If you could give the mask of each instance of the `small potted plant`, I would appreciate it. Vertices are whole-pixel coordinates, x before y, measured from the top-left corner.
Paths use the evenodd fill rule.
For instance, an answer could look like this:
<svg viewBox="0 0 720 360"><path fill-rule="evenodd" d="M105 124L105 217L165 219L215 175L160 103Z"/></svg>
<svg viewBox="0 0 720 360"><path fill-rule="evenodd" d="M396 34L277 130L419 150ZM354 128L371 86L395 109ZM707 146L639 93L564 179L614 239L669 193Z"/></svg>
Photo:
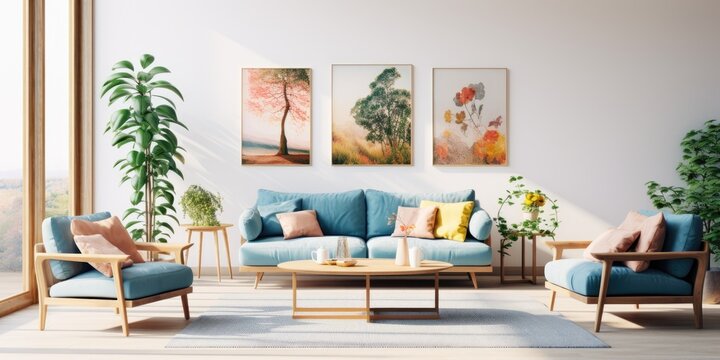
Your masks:
<svg viewBox="0 0 720 360"><path fill-rule="evenodd" d="M534 191L527 191L524 196L524 199L522 207L524 220L536 221L538 218L540 212L540 208L544 206L546 199L544 195L541 191L538 190Z"/></svg>
<svg viewBox="0 0 720 360"><path fill-rule="evenodd" d="M220 223L217 218L217 212L223 210L221 194L214 194L197 185L191 185L181 198L180 203L183 213L192 220L192 225L197 226L218 226Z"/></svg>

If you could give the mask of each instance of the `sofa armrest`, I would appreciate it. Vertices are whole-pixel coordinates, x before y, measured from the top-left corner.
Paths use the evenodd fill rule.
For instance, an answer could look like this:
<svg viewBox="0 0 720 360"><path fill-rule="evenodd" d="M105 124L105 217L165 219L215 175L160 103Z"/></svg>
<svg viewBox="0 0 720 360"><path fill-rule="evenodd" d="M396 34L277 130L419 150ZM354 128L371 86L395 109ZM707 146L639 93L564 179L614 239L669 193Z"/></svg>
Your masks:
<svg viewBox="0 0 720 360"><path fill-rule="evenodd" d="M192 243L182 244L156 243L138 242L136 246L138 250L155 252L159 252L173 254L175 258L175 262L179 264L185 264L184 252L195 244Z"/></svg>
<svg viewBox="0 0 720 360"><path fill-rule="evenodd" d="M553 250L553 260L557 260L562 258L563 251L569 249L584 249L588 247L592 240L570 240L560 241L548 240L544 242L546 246Z"/></svg>
<svg viewBox="0 0 720 360"><path fill-rule="evenodd" d="M238 227L241 235L241 246L245 241L243 240L251 241L257 238L260 234L262 230L262 219L259 212L254 208L248 208L243 211L239 217L238 223Z"/></svg>

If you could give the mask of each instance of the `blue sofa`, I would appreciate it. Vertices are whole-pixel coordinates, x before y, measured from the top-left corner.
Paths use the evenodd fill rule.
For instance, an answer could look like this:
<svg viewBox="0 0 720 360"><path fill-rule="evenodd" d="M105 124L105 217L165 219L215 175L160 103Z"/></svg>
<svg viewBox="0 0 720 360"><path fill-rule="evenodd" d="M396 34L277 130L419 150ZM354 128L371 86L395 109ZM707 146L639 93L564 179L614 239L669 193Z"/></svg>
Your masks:
<svg viewBox="0 0 720 360"><path fill-rule="evenodd" d="M465 242L439 239L408 238L409 245L421 247L426 259L449 262L455 265L449 272L467 273L477 289L476 272L492 272L492 251L490 243L491 218L475 199L474 190L445 193L412 194L406 193L392 193L369 189L334 193L286 193L260 189L258 193L256 204L242 213L239 219L239 228L242 236L239 256L241 264L240 271L256 273L256 287L265 272L279 272L277 265L286 261L310 259L311 251L322 246L330 250L333 257L338 236L346 236L352 257L360 258L394 258L398 237L390 237L395 225L388 223L388 217L397 211L398 206L417 207L422 200L445 202L476 201L470 221ZM273 214L277 213L309 209L316 210L319 224L325 237L307 237L290 240L283 240L282 231Z"/></svg>
<svg viewBox="0 0 720 360"><path fill-rule="evenodd" d="M592 253L600 262L581 259L562 259L563 251L569 249L583 249L589 245L591 241L549 241L545 243L554 250L553 260L545 265L546 288L551 290L549 309L554 310L556 294L561 293L588 304L597 304L595 331L599 331L605 304L681 303L692 303L694 307L696 327L702 328L702 295L704 278L709 256L708 246L702 242L703 227L702 220L697 215L665 213L666 231L662 252L646 253ZM623 261L644 260L651 261L650 268L642 272L635 272L623 265ZM645 215L653 215L657 212L646 212Z"/></svg>

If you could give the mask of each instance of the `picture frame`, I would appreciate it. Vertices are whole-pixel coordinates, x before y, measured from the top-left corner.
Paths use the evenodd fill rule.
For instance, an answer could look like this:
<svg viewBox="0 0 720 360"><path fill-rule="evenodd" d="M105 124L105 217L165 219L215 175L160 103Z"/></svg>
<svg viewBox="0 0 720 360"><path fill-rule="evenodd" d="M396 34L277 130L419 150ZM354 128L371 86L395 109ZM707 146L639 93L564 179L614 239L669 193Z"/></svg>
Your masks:
<svg viewBox="0 0 720 360"><path fill-rule="evenodd" d="M433 87L432 126L433 146L432 150L433 166L508 166L508 93L507 68L433 68Z"/></svg>

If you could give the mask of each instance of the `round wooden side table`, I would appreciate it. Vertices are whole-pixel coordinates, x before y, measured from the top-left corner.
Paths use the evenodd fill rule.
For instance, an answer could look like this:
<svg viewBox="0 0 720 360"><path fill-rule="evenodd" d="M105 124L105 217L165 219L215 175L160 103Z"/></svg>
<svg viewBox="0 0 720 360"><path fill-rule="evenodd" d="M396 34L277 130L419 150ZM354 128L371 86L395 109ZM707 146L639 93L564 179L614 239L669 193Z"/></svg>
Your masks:
<svg viewBox="0 0 720 360"><path fill-rule="evenodd" d="M218 281L219 283L221 281L220 258L219 249L218 232L222 232L226 249L227 265L231 280L233 277L231 259L229 248L227 228L234 226L231 224L221 224L217 226L197 226L189 224L182 224L179 226L183 227L188 234L187 239L187 243L191 243L193 233L199 233L199 240L198 271L197 273L198 279L201 277L202 249L204 233L209 232L213 233L215 245L216 261L216 266ZM190 249L188 249L185 258L189 260L189 253Z"/></svg>

